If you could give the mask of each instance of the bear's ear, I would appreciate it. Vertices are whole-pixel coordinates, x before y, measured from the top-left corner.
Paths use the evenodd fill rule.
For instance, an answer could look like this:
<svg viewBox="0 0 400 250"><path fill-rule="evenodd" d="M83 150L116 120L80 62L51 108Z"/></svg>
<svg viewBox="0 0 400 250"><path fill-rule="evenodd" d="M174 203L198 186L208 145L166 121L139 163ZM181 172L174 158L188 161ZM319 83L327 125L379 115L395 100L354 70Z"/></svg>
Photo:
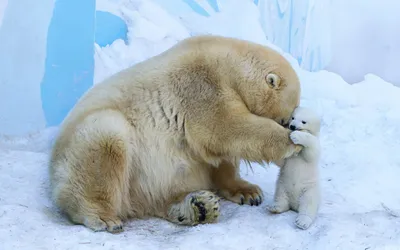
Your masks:
<svg viewBox="0 0 400 250"><path fill-rule="evenodd" d="M279 87L279 86L281 79L279 76L273 73L269 73L265 78L265 79L267 83L271 88L275 88Z"/></svg>

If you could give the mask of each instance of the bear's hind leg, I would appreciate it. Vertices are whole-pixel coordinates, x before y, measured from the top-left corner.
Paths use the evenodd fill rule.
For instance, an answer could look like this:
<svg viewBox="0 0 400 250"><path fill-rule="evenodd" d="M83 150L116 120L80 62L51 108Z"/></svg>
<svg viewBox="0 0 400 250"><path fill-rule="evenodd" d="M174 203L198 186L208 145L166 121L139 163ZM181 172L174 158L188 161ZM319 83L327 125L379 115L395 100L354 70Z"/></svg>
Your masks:
<svg viewBox="0 0 400 250"><path fill-rule="evenodd" d="M211 191L202 190L189 193L185 193L177 196L171 199L167 207L167 212L163 217L169 221L177 224L193 226L199 224L211 223L216 222L218 218L220 213L220 198Z"/></svg>
<svg viewBox="0 0 400 250"><path fill-rule="evenodd" d="M130 210L129 203L129 129L126 121L122 115L116 111L108 110L103 110L90 115L80 124L71 139L69 147L65 152L65 160L57 162L59 170L62 165L67 166L69 174L67 181L59 182L54 191L57 204L67 213L72 221L77 224L82 224L95 231L107 231L111 233L117 233L123 231L123 224L121 218L126 218Z"/></svg>

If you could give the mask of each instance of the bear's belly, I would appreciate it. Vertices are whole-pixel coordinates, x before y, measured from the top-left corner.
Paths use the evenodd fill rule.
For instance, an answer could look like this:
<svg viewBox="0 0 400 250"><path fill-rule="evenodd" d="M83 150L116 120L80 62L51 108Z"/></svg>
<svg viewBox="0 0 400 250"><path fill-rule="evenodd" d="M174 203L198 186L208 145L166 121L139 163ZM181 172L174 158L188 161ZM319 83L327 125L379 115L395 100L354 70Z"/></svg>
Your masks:
<svg viewBox="0 0 400 250"><path fill-rule="evenodd" d="M146 201L147 205L146 207L153 206L167 202L172 197L185 193L200 190L208 190L212 188L210 173L211 168L207 165L199 162L182 148L180 144L176 142L175 138L163 138L155 133L145 138L143 137L138 140L132 140L132 162L130 167L131 171L131 200L137 199Z"/></svg>

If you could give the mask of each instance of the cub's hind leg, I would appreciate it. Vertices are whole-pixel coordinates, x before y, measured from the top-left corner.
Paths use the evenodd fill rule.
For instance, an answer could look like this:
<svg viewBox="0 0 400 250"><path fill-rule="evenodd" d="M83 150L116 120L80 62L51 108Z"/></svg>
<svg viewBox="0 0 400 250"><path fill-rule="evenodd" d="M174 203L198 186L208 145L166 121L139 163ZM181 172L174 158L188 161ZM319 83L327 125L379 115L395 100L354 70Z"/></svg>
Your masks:
<svg viewBox="0 0 400 250"><path fill-rule="evenodd" d="M220 214L220 198L212 192L206 190L202 190L189 193L184 193L172 198L167 205L167 209L166 213L162 216L169 221L177 224L194 226L192 225L211 223L216 222Z"/></svg>
<svg viewBox="0 0 400 250"><path fill-rule="evenodd" d="M304 192L299 199L299 203L298 214L295 220L295 224L298 228L302 229L306 229L310 227L311 225L315 220L319 209L320 199L320 193L317 185L308 188L304 190Z"/></svg>
<svg viewBox="0 0 400 250"><path fill-rule="evenodd" d="M123 230L122 220L128 216L130 210L129 203L129 169L130 159L129 154L130 148L129 138L130 128L124 117L116 111L110 110L103 110L90 115L80 124L76 127L76 131L71 135L67 144L60 147L63 141L56 143L51 164L53 187L53 197L59 207L67 213L72 221L77 224L82 224L95 231L106 231L116 233Z"/></svg>
<svg viewBox="0 0 400 250"><path fill-rule="evenodd" d="M286 189L285 188L284 183L281 179L281 175L280 174L276 183L276 188L274 196L273 203L268 206L268 210L272 213L276 213L276 214L285 212L289 210L290 208L289 198L288 198Z"/></svg>

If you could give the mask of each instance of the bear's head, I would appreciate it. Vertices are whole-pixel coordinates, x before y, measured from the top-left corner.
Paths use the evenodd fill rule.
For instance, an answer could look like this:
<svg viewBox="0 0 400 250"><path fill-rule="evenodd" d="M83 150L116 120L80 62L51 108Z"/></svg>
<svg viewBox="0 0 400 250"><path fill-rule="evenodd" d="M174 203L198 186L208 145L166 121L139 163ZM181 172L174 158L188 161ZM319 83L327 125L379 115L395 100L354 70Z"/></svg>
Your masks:
<svg viewBox="0 0 400 250"><path fill-rule="evenodd" d="M320 131L321 121L319 116L312 110L308 108L302 107L297 107L294 111L292 115L291 120L289 124L289 129L293 131L297 130L301 131L305 131L316 136L318 136Z"/></svg>
<svg viewBox="0 0 400 250"><path fill-rule="evenodd" d="M299 105L300 99L300 81L294 69L286 59L276 51L260 45L249 43L241 52L241 61L236 65L240 66L235 70L240 71L240 77L237 81L237 87L239 94L249 110L256 115L269 118L284 126L287 126L294 110Z"/></svg>

